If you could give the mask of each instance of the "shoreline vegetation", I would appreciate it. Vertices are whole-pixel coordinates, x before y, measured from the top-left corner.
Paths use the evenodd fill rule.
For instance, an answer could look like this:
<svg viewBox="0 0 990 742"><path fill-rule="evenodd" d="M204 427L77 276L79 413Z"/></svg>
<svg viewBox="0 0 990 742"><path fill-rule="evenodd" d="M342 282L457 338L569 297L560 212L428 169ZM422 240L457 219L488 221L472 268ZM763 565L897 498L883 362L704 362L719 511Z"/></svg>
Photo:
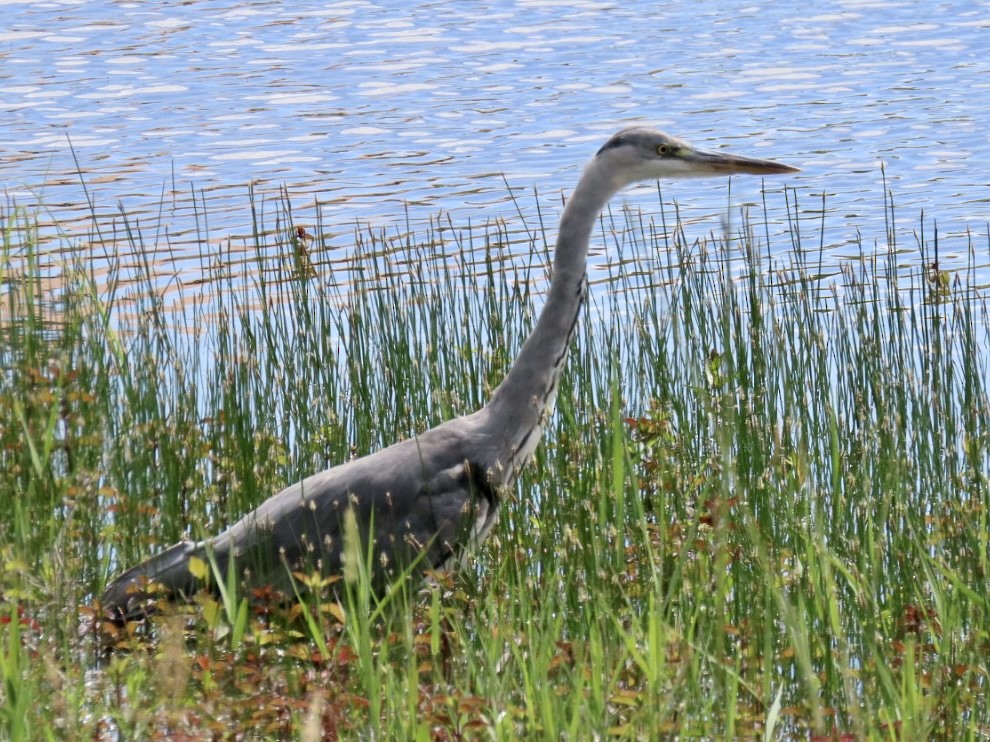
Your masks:
<svg viewBox="0 0 990 742"><path fill-rule="evenodd" d="M37 216L7 203L0 229L0 723L10 739L267 738L379 737L392 739L653 738L975 739L990 736L990 405L987 392L990 341L986 293L976 284L977 238L952 249L967 265L944 267L922 225L915 245L894 245L894 227L841 265L824 265L817 237L804 221L772 225L749 212L729 236L697 239L670 215L607 211L595 236L591 293L543 443L473 566L426 584L406 584L379 600L370 594L359 558L339 604L316 575L304 600L286 604L198 566L221 589L122 629L102 623L94 601L112 574L182 538L211 535L291 481L478 408L503 376L539 307L554 233L530 226L457 229L443 219L397 236L358 230L345 267L321 250L322 225L295 227L287 198L273 213L260 217L236 265L203 242L201 285L162 284L142 248L147 236L125 218L114 238L65 239L65 252L39 250ZM798 214L797 195L785 190L789 214ZM102 255L98 272L86 250Z"/></svg>

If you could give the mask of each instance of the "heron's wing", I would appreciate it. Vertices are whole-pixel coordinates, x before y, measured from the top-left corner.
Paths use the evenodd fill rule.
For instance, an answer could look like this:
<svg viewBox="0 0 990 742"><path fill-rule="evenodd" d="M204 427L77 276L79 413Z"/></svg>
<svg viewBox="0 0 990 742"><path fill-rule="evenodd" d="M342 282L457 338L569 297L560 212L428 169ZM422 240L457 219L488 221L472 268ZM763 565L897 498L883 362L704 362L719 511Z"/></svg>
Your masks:
<svg viewBox="0 0 990 742"><path fill-rule="evenodd" d="M255 581L267 582L283 589L291 587L287 577L294 571L310 572L315 568L326 575L342 573L345 547L345 513L354 513L362 557L368 560L375 586L383 586L413 562L419 570L439 567L485 537L495 522L499 495L484 467L466 453L474 449L455 426L442 426L422 435L307 478L281 491L212 541L212 546L225 564L230 553L236 554L237 568L255 572Z"/></svg>

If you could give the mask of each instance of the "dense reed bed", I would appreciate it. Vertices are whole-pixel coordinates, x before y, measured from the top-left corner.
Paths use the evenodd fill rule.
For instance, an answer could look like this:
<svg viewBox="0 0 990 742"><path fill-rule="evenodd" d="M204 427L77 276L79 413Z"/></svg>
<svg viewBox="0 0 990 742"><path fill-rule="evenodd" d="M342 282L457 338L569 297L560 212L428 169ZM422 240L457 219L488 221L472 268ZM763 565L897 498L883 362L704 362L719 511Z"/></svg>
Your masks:
<svg viewBox="0 0 990 742"><path fill-rule="evenodd" d="M346 261L321 248L321 224L297 231L284 203L242 245L202 249L202 285L163 284L123 214L117 234L41 250L34 216L7 205L0 268L0 717L9 738L333 738L445 739L735 737L858 739L985 738L990 732L990 620L988 343L986 305L972 268L940 266L926 236L911 245L893 245L894 228L841 265L823 265L813 223L767 225L749 215L734 234L697 242L669 215L609 214L602 220L592 293L546 438L473 569L372 597L358 573L339 605L319 583L301 603L284 604L227 580L221 593L122 630L100 623L95 601L111 574L181 537L211 534L300 476L395 441L480 405L501 378L539 308L552 235L499 225L462 230L439 218L414 234L357 232ZM978 245L955 245L975 265ZM98 271L85 255L103 254Z"/></svg>

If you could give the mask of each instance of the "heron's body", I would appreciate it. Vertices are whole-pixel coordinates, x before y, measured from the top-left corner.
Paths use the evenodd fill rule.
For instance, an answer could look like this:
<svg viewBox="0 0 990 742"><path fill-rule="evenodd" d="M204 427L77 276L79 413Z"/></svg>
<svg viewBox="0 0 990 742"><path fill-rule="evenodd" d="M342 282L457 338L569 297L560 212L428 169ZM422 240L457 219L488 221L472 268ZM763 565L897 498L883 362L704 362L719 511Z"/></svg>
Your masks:
<svg viewBox="0 0 990 742"><path fill-rule="evenodd" d="M484 539L496 522L500 499L535 449L554 406L558 382L577 323L586 288L586 252L598 214L614 194L627 184L669 176L685 177L739 173L770 174L795 170L774 162L696 151L680 140L649 129L631 128L614 135L588 164L562 215L547 300L536 324L507 375L483 409L445 423L392 446L309 477L279 492L217 537L200 543L181 542L120 575L106 590L102 604L114 617L125 618L140 612L148 579L159 583L171 594L189 594L198 586L189 571L190 556L211 557L224 572L230 559L257 584L269 584L291 595L292 571L314 567L329 575L343 571L344 513L352 509L361 539L370 538L374 584L379 588L413 562L420 571L444 566Z"/></svg>

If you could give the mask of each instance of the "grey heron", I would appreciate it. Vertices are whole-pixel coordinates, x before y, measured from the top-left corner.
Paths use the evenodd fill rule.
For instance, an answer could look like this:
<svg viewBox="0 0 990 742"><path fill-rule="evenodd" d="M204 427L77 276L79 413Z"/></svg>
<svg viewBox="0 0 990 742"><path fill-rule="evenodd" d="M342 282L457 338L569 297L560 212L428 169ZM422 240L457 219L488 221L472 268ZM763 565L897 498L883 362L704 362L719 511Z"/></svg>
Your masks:
<svg viewBox="0 0 990 742"><path fill-rule="evenodd" d="M341 574L345 560L345 519L352 517L362 541L360 554L371 554L372 584L379 590L407 568L417 572L440 568L464 557L489 534L497 520L500 503L535 450L554 407L558 383L586 293L586 255L599 212L621 188L640 181L739 174L767 175L794 172L798 169L772 161L699 150L680 139L648 128L630 127L612 136L588 163L561 215L550 283L541 313L505 378L482 408L378 451L305 478L279 492L217 536L198 542L182 541L119 575L106 589L101 602L108 616L122 620L144 613L150 595L184 596L200 587L189 566L192 556L213 564L224 575L232 558L239 575L246 570L251 583L269 585L289 596L293 594L293 571L318 569L325 575ZM148 591L149 582L158 583L159 591Z"/></svg>

